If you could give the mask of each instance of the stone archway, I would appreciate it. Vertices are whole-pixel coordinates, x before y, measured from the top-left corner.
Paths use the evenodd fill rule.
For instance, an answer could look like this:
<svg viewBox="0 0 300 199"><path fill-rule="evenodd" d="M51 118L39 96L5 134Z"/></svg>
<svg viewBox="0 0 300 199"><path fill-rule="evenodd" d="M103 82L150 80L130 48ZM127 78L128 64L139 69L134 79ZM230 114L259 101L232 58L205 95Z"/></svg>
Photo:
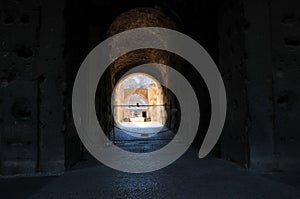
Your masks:
<svg viewBox="0 0 300 199"><path fill-rule="evenodd" d="M114 104L114 119L116 123L133 121L133 117L140 117L140 121L143 117L145 122L156 121L163 125L165 124L166 114L165 107L163 103L164 97L164 92L161 85L157 81L156 79L148 75L141 73L135 73L125 77L118 82L114 90L112 103Z"/></svg>

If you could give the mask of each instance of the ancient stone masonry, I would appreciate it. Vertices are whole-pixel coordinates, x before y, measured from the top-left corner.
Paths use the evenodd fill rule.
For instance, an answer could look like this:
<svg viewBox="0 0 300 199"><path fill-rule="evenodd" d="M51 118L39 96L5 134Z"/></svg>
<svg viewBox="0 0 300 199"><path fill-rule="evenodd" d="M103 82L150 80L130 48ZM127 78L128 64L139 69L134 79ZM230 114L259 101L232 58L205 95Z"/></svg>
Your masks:
<svg viewBox="0 0 300 199"><path fill-rule="evenodd" d="M178 1L126 1L38 0L1 0L0 5L0 175L31 174L60 174L82 159L88 156L76 132L72 116L72 92L74 80L82 61L95 46L107 38L123 31L141 27L158 26L177 30L193 38L205 48L217 64L222 75L226 87L228 107L226 123L221 137L212 154L234 162L256 171L270 172L296 172L300 166L299 155L300 147L299 143L300 137L298 124L300 116L300 17L299 0L282 0L272 1L268 0ZM210 100L208 90L201 76L190 63L175 54L157 49L142 49L125 54L114 61L104 73L99 82L95 100L95 107L103 132L110 132L115 125L111 108L111 96L120 78L131 68L146 63L158 63L171 66L189 80L198 98L201 118L195 146L200 146L210 121ZM175 130L180 123L180 107L176 98L167 88L169 79L167 67L155 68L166 85L158 89L159 103L169 105L174 108L166 109L166 126ZM157 89L150 86L149 89L141 88L135 94L140 94L150 102L150 93ZM119 101L123 103L124 94L133 93L128 90L122 93ZM117 51L119 46L112 46Z"/></svg>
<svg viewBox="0 0 300 199"><path fill-rule="evenodd" d="M222 153L225 158L244 164L254 170L267 171L283 171L290 172L296 170L300 164L296 157L299 151L297 123L299 119L299 80L299 63L300 31L299 14L296 1L245 1L224 1L220 7L220 23L219 27L220 43L220 59L219 64L226 86L229 106L227 120L221 142L223 146Z"/></svg>
<svg viewBox="0 0 300 199"><path fill-rule="evenodd" d="M47 1L41 1L40 25L39 38L39 55L37 63L37 70L39 77L42 77L39 82L39 130L39 156L38 171L43 172L51 172L58 173L64 171L65 167L64 162L65 162L64 151L64 107L63 102L64 98L63 94L65 87L65 67L63 59L63 52L65 45L64 31L65 25L63 18L64 1L57 1L53 2Z"/></svg>
<svg viewBox="0 0 300 199"><path fill-rule="evenodd" d="M62 18L63 3L59 1L51 3L46 1L25 0L27 1L2 1L0 7L1 11L0 38L1 42L0 77L1 121L0 126L1 131L0 174L10 174L44 172L52 172L56 173L64 171L64 150L63 127L63 86L64 78L63 74L62 53L64 47L63 36L64 24Z"/></svg>
<svg viewBox="0 0 300 199"><path fill-rule="evenodd" d="M247 86L246 88L247 78L245 66L245 63L247 59L247 53L245 47L245 32L247 29L247 22L244 17L242 1L224 1L219 8L219 35L220 39L219 44L219 68L225 84L227 94L228 106L227 117L226 122L221 139L221 151L224 158L244 165L248 165L248 155L249 151L248 138L248 123L249 118L248 113Z"/></svg>
<svg viewBox="0 0 300 199"><path fill-rule="evenodd" d="M0 158L0 174L34 173L37 168L38 152L37 140L38 142L38 106L37 102L38 96L38 83L36 77L36 72L37 66L36 59L38 56L38 44L39 18L40 8L35 0L30 1L1 1L0 8L1 17L0 30L0 85L0 97L1 101L0 106L0 113L1 117L0 128L0 139L1 143Z"/></svg>
<svg viewBox="0 0 300 199"><path fill-rule="evenodd" d="M296 171L299 167L299 153L300 149L299 142L300 138L299 129L299 122L300 114L299 110L300 106L300 60L300 18L299 1L295 0L285 1L272 1L269 6L270 12L271 44L272 72L273 94L273 106L274 144L274 160L273 169L277 171Z"/></svg>

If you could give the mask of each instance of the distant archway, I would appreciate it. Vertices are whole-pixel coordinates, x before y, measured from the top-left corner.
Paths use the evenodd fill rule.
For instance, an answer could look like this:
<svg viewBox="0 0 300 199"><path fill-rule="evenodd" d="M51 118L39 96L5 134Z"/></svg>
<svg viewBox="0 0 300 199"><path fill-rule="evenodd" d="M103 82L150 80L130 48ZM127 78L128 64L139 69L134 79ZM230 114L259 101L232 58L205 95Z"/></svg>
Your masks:
<svg viewBox="0 0 300 199"><path fill-rule="evenodd" d="M164 93L162 87L157 80L153 77L149 75L141 73L135 73L124 77L117 84L114 90L113 95L112 103L114 108L113 109L115 123L119 124L126 122L154 122L158 123L163 126L165 124L166 116L166 112L165 107L163 103L164 99Z"/></svg>

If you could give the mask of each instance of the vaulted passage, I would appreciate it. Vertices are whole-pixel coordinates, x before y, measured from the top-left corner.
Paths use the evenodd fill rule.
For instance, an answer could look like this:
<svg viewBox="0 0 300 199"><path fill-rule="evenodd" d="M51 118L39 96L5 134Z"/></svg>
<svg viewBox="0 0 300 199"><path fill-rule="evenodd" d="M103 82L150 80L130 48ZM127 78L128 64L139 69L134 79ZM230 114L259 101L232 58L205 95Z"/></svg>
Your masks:
<svg viewBox="0 0 300 199"><path fill-rule="evenodd" d="M114 90L113 95L113 108L114 118L116 123L127 122L156 122L161 125L165 125L166 115L166 111L164 101L165 96L161 85L152 77L146 74L132 74L121 79Z"/></svg>
<svg viewBox="0 0 300 199"><path fill-rule="evenodd" d="M262 198L287 199L300 198L300 136L299 132L300 108L300 61L300 9L299 0L139 0L6 0L0 2L0 198L173 198ZM123 52L122 46L112 43L105 52L98 54L114 58L104 71L95 88L93 108L86 109L90 104L83 104L81 109L95 111L97 117L93 124L80 128L87 131L95 123L99 124L105 135L99 153L113 148L128 154L127 158L112 155L105 157L122 165L130 165L133 171L143 165L150 168L161 163L152 159L157 153L170 146L174 142L184 148L186 143L178 135L188 136L190 126L179 131L181 125L185 120L189 124L198 123L198 130L192 144L178 160L160 170L138 174L121 172L110 168L94 158L80 139L74 124L72 101L74 81L81 65L87 56L98 44L111 37L119 41L117 35L122 32L143 27L159 27L175 30L192 38L206 50L218 67L225 86L227 98L227 115L221 137L207 157L199 160L198 155L211 120L212 100L203 77L187 59L169 51L150 48L134 50L115 58L113 52ZM169 89L172 82L182 82L171 76L174 69L191 85L199 103L192 106L200 109L200 121L192 119L192 109L186 114L177 91ZM147 29L156 42L163 46L169 44L167 39ZM152 74L136 70L141 64L151 69ZM186 51L191 57L200 53L196 51ZM78 121L91 121L81 114ZM167 160L174 155L173 151L164 156ZM82 86L89 89L90 78ZM144 157L143 161L135 161L137 156ZM130 39L127 45L136 42ZM89 96L82 92L83 97Z"/></svg>
<svg viewBox="0 0 300 199"><path fill-rule="evenodd" d="M173 124L176 119L176 113L174 113L175 107L172 108L173 114L169 110L171 109L170 105L164 103L167 97L160 83L152 76L142 73L134 73L129 75L128 75L119 80L113 92L112 105L115 127L110 133L110 139L115 144L125 150L136 152L149 152L157 150L163 147L171 141L176 133L175 129L169 129L170 125L168 127L167 123L171 123L171 121L166 121L173 115ZM177 117L178 123L180 121Z"/></svg>
<svg viewBox="0 0 300 199"><path fill-rule="evenodd" d="M147 63L157 63L170 65L173 56L171 53L154 49L141 49L126 54L120 57L109 67L101 78L98 87L96 99L96 108L98 115L99 122L106 133L108 138L119 147L125 150L140 153L144 153L157 150L168 144L175 137L180 121L180 108L176 98L170 90L149 74L141 73L137 73L126 75L126 72L136 66ZM169 17L159 10L150 8L138 8L127 11L121 14L113 21L108 30L108 35L111 36L120 32L134 28L152 26L168 27L173 29L177 27L175 22ZM157 73L164 85L167 85L168 79L168 70L165 66L159 67L155 65L151 66ZM112 93L109 97L103 96L103 93ZM117 50L119 46L113 46L113 50ZM108 100L104 104L104 97ZM108 122L107 118L112 118Z"/></svg>

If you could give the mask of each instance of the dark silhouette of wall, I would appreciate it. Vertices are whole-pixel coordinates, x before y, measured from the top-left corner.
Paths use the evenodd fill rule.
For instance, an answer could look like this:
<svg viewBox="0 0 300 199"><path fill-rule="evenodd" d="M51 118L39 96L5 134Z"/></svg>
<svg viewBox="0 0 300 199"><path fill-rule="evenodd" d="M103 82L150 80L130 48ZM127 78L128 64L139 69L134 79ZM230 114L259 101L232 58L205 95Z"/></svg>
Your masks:
<svg viewBox="0 0 300 199"><path fill-rule="evenodd" d="M5 0L0 2L0 128L0 173L5 175L20 174L51 173L55 174L63 172L81 159L84 149L78 137L73 123L71 107L71 98L73 82L80 64L91 49L107 37L109 28L116 17L128 10L139 7L147 7L157 9L169 16L178 25L178 29L196 40L207 50L218 65L225 83L228 100L228 113L223 134L215 148L213 154L255 170L266 171L298 171L300 164L299 153L300 149L298 123L300 116L299 92L300 20L299 0L278 1L258 0L227 0L221 1L197 0L158 0L150 1L138 0L128 1L58 0L54 1L38 0ZM201 77L194 75L192 67L181 71L194 83L194 88L200 92L205 89L201 82ZM205 115L206 122L202 123L195 145L198 147L210 117ZM210 111L209 101L204 99L200 102L208 116ZM184 61L176 57L179 70ZM104 94L111 95L111 89L103 89ZM107 76L106 83L111 84L112 79Z"/></svg>

